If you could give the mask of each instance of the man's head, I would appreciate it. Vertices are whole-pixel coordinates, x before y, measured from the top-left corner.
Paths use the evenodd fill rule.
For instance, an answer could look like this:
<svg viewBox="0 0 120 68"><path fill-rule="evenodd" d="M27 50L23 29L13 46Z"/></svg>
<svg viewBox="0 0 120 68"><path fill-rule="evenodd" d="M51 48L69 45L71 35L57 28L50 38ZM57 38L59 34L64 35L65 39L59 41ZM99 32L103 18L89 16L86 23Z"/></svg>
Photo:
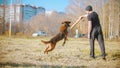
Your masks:
<svg viewBox="0 0 120 68"><path fill-rule="evenodd" d="M92 11L93 10L91 5L89 5L85 8L86 12L87 13L88 13Z"/></svg>

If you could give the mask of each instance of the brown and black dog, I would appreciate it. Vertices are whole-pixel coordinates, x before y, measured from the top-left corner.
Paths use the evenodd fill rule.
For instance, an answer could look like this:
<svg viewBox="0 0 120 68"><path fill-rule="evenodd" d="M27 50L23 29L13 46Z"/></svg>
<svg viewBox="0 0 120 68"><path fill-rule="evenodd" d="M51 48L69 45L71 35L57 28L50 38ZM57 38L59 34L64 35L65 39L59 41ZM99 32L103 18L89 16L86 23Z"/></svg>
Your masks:
<svg viewBox="0 0 120 68"><path fill-rule="evenodd" d="M45 44L49 44L50 42L50 45L48 45L44 52L45 53L49 54L48 53L48 52L53 50L55 47L57 42L63 39L64 39L64 41L62 45L64 46L64 43L65 45L67 38L68 32L67 28L68 29L69 26L70 28L70 23L72 22L69 21L66 21L62 22L62 24L60 28L60 30L58 34L48 41L45 41L41 40L41 42L43 42Z"/></svg>

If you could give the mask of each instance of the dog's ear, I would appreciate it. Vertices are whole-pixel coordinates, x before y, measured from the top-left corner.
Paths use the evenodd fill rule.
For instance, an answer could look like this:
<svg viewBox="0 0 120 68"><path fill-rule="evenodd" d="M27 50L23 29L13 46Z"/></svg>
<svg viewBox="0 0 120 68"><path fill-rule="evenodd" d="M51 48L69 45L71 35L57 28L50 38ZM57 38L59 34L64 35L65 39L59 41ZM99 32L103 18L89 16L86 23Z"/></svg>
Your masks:
<svg viewBox="0 0 120 68"><path fill-rule="evenodd" d="M66 21L70 24L72 22L68 21Z"/></svg>
<svg viewBox="0 0 120 68"><path fill-rule="evenodd" d="M62 24L66 23L64 22L63 20Z"/></svg>
<svg viewBox="0 0 120 68"><path fill-rule="evenodd" d="M62 24L70 24L72 22L68 21L63 21Z"/></svg>
<svg viewBox="0 0 120 68"><path fill-rule="evenodd" d="M71 23L69 20L69 25Z"/></svg>

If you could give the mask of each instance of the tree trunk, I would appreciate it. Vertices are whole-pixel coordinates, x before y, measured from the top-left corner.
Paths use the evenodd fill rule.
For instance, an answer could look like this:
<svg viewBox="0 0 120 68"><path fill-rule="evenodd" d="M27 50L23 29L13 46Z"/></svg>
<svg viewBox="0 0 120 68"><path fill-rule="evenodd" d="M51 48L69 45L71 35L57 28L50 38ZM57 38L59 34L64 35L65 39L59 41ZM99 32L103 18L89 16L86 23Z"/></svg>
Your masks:
<svg viewBox="0 0 120 68"><path fill-rule="evenodd" d="M110 0L109 7L109 11L111 11L111 13L109 13L109 39L113 38L112 37L112 14L113 16L112 6L113 6L111 1Z"/></svg>
<svg viewBox="0 0 120 68"><path fill-rule="evenodd" d="M120 0L118 0L118 13L119 11L118 16L118 35L120 39Z"/></svg>
<svg viewBox="0 0 120 68"><path fill-rule="evenodd" d="M119 36L119 1L117 1L119 0L115 1L115 17L116 15L115 20L116 18L115 22L116 20L115 29L116 27L115 32L115 37L118 38Z"/></svg>
<svg viewBox="0 0 120 68"><path fill-rule="evenodd" d="M6 0L3 0L3 4L4 2L3 7L3 25L2 34L6 33L5 32L5 4Z"/></svg>

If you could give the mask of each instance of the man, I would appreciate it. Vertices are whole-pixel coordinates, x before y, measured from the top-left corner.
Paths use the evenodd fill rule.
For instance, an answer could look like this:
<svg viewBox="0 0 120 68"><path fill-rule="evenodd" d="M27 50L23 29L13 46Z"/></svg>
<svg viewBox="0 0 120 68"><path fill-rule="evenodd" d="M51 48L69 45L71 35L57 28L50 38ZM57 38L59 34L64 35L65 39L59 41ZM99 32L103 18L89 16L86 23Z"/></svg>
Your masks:
<svg viewBox="0 0 120 68"><path fill-rule="evenodd" d="M104 60L105 58L105 51L104 40L102 31L99 19L98 14L92 10L92 6L90 5L85 8L87 9L85 9L87 14L85 15L80 16L78 20L77 19L76 23L75 23L71 26L71 30L82 18L86 17L88 20L88 37L90 40L90 56L91 58L95 58L94 51L94 43L96 38L98 42L101 49L101 51L102 55L101 55Z"/></svg>

